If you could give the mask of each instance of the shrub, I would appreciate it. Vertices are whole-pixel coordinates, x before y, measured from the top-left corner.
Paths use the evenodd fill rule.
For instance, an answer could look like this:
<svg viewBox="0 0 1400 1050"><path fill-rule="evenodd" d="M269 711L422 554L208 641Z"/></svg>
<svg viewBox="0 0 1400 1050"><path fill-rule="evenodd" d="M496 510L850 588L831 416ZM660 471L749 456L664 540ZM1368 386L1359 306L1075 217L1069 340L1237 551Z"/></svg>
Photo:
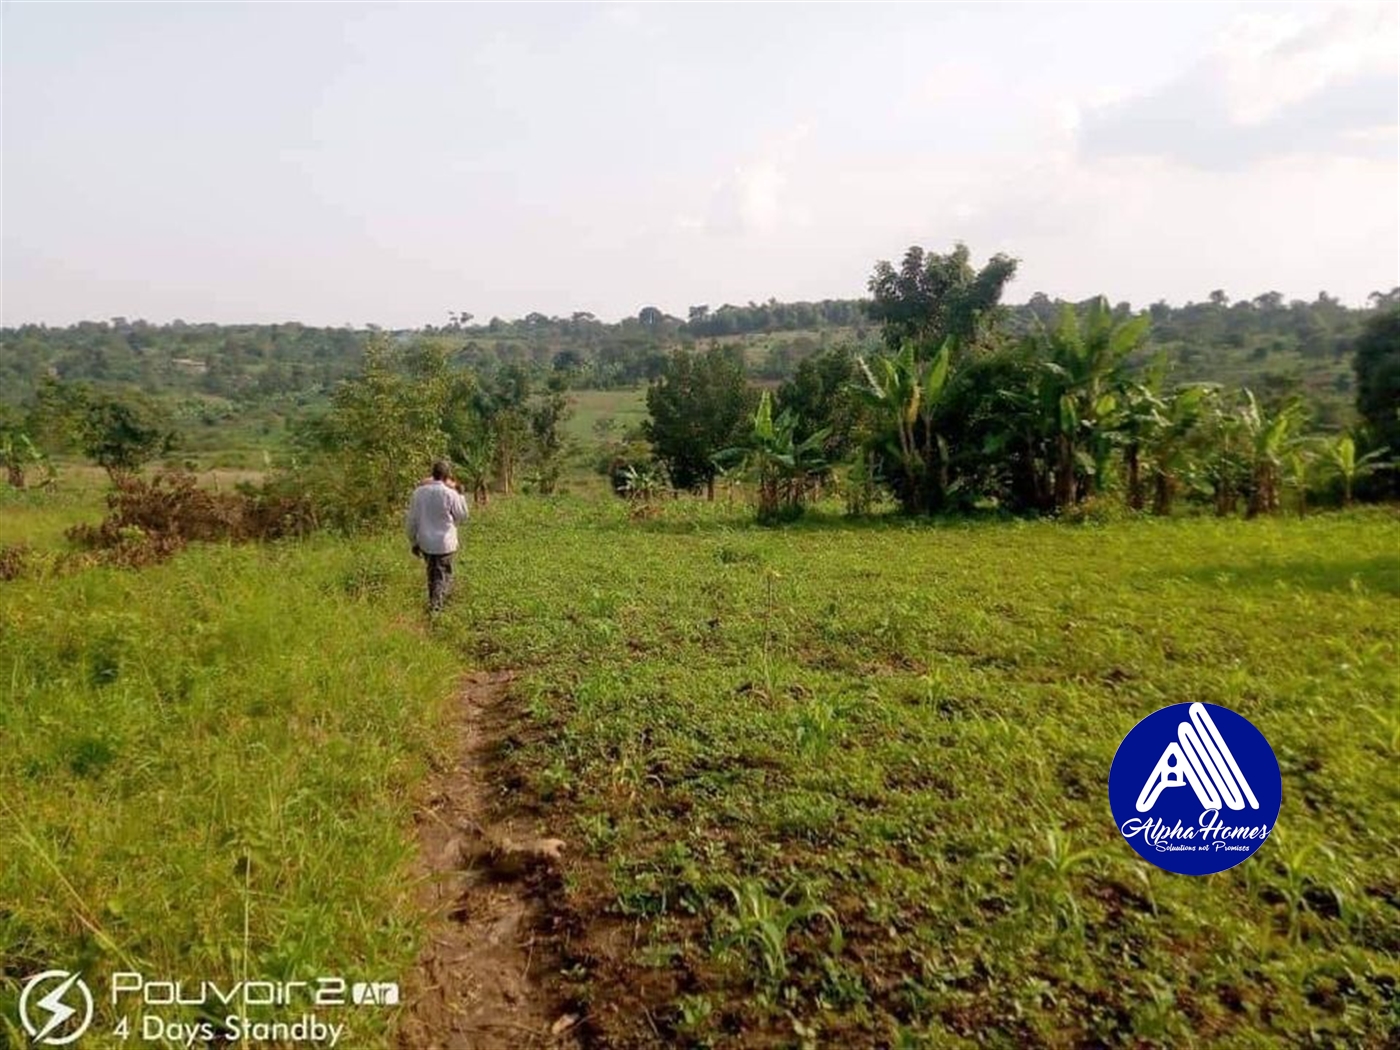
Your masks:
<svg viewBox="0 0 1400 1050"><path fill-rule="evenodd" d="M97 525L79 525L67 530L68 537L81 546L104 552L104 560L133 567L165 559L192 541L218 541L241 542L276 539L288 535L302 535L314 528L316 520L309 500L280 481L261 487L244 483L235 493L217 493L201 487L192 473L163 472L148 481L136 476L118 476L107 498L108 514Z"/></svg>

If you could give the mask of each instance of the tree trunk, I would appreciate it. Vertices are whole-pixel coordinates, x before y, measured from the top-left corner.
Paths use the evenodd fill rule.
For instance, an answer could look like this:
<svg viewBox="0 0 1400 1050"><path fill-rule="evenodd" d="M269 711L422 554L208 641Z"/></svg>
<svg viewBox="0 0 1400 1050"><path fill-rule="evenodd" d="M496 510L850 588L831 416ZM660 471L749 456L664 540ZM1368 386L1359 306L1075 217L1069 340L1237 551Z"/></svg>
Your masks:
<svg viewBox="0 0 1400 1050"><path fill-rule="evenodd" d="M1125 456L1128 474L1128 500L1130 509L1137 511L1143 510L1145 505L1145 492L1141 477L1140 451L1138 446L1135 442L1128 445L1125 451Z"/></svg>
<svg viewBox="0 0 1400 1050"><path fill-rule="evenodd" d="M23 489L27 486L23 467L17 463L12 462L7 464L8 483L13 487L19 489Z"/></svg>
<svg viewBox="0 0 1400 1050"><path fill-rule="evenodd" d="M711 474L706 480L706 497L708 502L713 502L715 495L715 477Z"/></svg>
<svg viewBox="0 0 1400 1050"><path fill-rule="evenodd" d="M1231 484L1224 481L1217 481L1215 487L1216 517L1226 517L1235 513L1236 495Z"/></svg>
<svg viewBox="0 0 1400 1050"><path fill-rule="evenodd" d="M1073 444L1069 438L1062 434L1057 436L1054 498L1056 508L1062 510L1071 506L1076 500L1076 488L1074 450Z"/></svg>
<svg viewBox="0 0 1400 1050"><path fill-rule="evenodd" d="M1158 516L1170 516L1177 485L1175 477L1163 471L1158 471L1155 478L1155 485L1153 513Z"/></svg>

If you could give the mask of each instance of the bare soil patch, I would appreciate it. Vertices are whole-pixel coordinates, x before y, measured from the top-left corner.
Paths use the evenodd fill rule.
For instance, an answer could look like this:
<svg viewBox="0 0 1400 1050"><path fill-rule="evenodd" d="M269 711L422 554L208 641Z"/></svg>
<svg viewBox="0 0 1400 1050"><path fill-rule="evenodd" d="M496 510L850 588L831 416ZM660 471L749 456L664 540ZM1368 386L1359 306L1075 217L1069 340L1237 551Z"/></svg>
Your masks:
<svg viewBox="0 0 1400 1050"><path fill-rule="evenodd" d="M467 677L454 720L456 759L433 776L418 815L420 903L430 914L427 943L405 988L405 1009L397 1041L402 1050L578 1050L580 1017L556 1002L548 989L548 978L559 971L545 893L565 843L544 836L501 804L501 791L490 782L490 755L504 732L508 716L503 708L512 676L509 672L479 673Z"/></svg>

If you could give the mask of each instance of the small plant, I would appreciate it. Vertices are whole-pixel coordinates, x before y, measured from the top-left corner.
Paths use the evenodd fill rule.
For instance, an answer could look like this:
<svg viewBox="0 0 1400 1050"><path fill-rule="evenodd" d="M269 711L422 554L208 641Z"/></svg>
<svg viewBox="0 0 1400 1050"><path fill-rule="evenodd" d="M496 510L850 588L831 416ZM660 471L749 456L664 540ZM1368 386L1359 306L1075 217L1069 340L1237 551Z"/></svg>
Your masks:
<svg viewBox="0 0 1400 1050"><path fill-rule="evenodd" d="M26 472L32 467L47 464L46 459L27 434L13 427L0 428L0 465L5 469L9 485L14 488L21 489L26 488Z"/></svg>
<svg viewBox="0 0 1400 1050"><path fill-rule="evenodd" d="M628 502L647 504L659 497L664 490L664 483L656 467L652 465L644 465L640 466L629 464L623 467L619 475L618 491Z"/></svg>
<svg viewBox="0 0 1400 1050"><path fill-rule="evenodd" d="M1322 447L1326 464L1343 483L1343 506L1349 506L1352 502L1354 485L1357 480L1371 474L1381 466L1386 449L1377 449L1358 457L1354 438L1349 434L1342 434Z"/></svg>
<svg viewBox="0 0 1400 1050"><path fill-rule="evenodd" d="M722 917L720 923L727 931L716 944L717 954L723 955L741 947L757 957L768 980L775 985L787 977L789 966L787 943L794 928L813 919L821 919L830 930L829 951L837 955L844 946L843 932L833 910L799 893L792 886L776 897L769 894L761 882L747 880L725 886L733 901L734 911Z"/></svg>

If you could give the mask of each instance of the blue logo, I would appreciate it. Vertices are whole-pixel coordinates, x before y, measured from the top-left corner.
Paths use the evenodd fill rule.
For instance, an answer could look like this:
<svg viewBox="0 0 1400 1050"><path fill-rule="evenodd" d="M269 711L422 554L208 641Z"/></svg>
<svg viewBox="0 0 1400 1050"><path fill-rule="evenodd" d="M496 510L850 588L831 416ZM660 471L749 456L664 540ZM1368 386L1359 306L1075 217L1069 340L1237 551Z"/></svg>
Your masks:
<svg viewBox="0 0 1400 1050"><path fill-rule="evenodd" d="M1276 757L1264 736L1249 720L1227 708L1199 703L1170 705L1147 716L1129 731L1116 753L1109 774L1109 799L1114 818L1125 839L1141 856L1165 870L1190 875L1211 874L1229 869L1255 853L1273 830L1281 804L1281 776Z"/></svg>

